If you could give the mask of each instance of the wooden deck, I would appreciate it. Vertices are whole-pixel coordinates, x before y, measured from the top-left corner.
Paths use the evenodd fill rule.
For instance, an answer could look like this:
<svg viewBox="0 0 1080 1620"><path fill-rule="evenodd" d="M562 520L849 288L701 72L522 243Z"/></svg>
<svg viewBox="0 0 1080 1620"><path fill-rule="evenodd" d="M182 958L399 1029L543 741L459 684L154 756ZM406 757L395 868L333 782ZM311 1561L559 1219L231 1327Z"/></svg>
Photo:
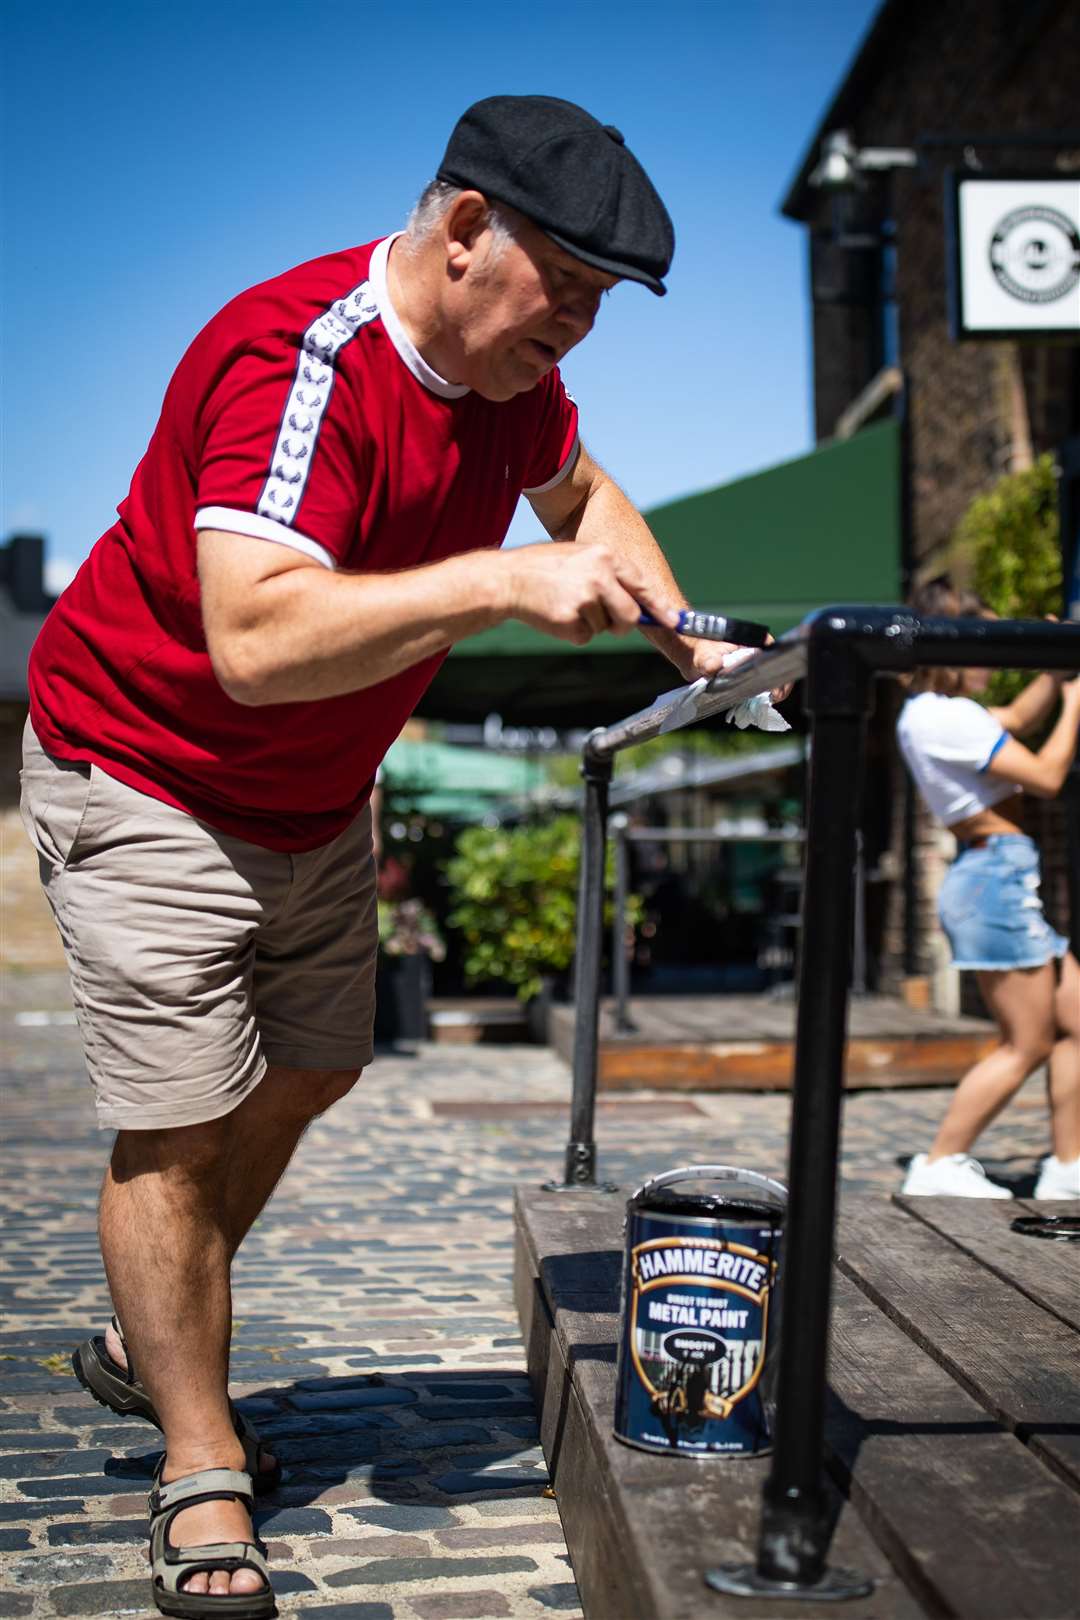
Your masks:
<svg viewBox="0 0 1080 1620"><path fill-rule="evenodd" d="M796 1013L794 1000L758 995L634 998L629 1005L635 1032L616 1033L612 1005L606 1001L601 1009L598 1084L599 1089L746 1090L790 1090ZM936 1013L912 1009L899 999L876 995L851 998L845 1081L848 1090L952 1083L995 1043L990 1022L968 1017L947 1018ZM572 1059L575 1008L557 1005L551 1012L548 1041L567 1063Z"/></svg>
<svg viewBox="0 0 1080 1620"><path fill-rule="evenodd" d="M811 1611L856 1620L893 1620L948 1615L960 1620L1069 1620L1077 1615L1080 1572L1080 1247L1012 1234L1009 1223L1020 1213L1076 1213L1077 1206L861 1196L845 1204L838 1236L825 1456L836 1519L828 1562L875 1578L873 1597L841 1604L813 1603ZM623 1446L612 1437L623 1203L602 1193L527 1193L518 1195L515 1288L547 1457L587 1620L776 1620L805 1606L722 1597L704 1586L703 1571L720 1562L753 1561L767 1457L732 1462L652 1456Z"/></svg>
<svg viewBox="0 0 1080 1620"><path fill-rule="evenodd" d="M428 999L428 1038L436 1043L449 1045L512 1044L527 1042L532 1038L525 1005L515 996L495 997L465 996Z"/></svg>

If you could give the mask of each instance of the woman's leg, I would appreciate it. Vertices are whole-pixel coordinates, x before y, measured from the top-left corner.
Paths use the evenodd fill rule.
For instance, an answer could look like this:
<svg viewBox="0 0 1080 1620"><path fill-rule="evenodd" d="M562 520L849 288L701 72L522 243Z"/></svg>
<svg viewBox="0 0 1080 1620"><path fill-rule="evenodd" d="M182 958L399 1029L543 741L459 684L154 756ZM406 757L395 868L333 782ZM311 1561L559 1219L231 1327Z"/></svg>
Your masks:
<svg viewBox="0 0 1080 1620"><path fill-rule="evenodd" d="M1050 1109L1052 1151L1060 1162L1070 1164L1080 1158L1080 965L1070 951L1062 961L1060 979L1054 999L1057 1036L1049 1062L1048 1092Z"/></svg>
<svg viewBox="0 0 1080 1620"><path fill-rule="evenodd" d="M1055 967L1049 962L1040 968L978 973L978 981L983 1000L1001 1032L1001 1044L966 1073L959 1084L928 1155L929 1163L948 1155L970 1152L977 1138L1036 1068L1049 1058L1055 1043Z"/></svg>

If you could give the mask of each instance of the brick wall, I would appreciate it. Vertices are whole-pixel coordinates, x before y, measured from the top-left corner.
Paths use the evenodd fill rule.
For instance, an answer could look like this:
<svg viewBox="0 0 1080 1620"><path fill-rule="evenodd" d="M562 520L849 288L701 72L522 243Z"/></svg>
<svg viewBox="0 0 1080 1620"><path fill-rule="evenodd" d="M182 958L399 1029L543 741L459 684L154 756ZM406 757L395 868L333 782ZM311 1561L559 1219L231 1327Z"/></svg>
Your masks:
<svg viewBox="0 0 1080 1620"><path fill-rule="evenodd" d="M931 151L918 171L898 170L871 183L853 218L865 224L875 207L896 226L900 363L907 381L911 464L911 561L917 578L939 571L955 526L972 500L1006 472L1080 431L1080 350L1075 346L950 341L947 322L944 193L946 168L962 164L963 150L957 147ZM1030 0L1024 5L993 0L909 0L873 75L866 73L857 106L846 105L840 124L850 128L856 146L908 147L930 135L994 136L1068 131L1080 125L1076 65L1080 60L1080 5L1071 0ZM859 300L860 271L851 275L848 301L823 301L814 311L815 416L819 437L830 435L840 414L881 365L873 319ZM954 843L919 806L915 820L919 972L936 979L940 996L954 993L941 969L943 941L936 920L936 895ZM902 765L894 753L892 768L896 810L882 866L892 877L884 907L880 963L883 988L895 988L903 972ZM1047 914L1067 932L1064 810L1060 804L1033 804L1029 828L1043 846ZM1008 169L1080 173L1080 151L981 146L971 143L988 173ZM844 290L842 273L823 258L820 239L835 230L837 203L820 193L814 200L812 263L830 272L816 277L827 293ZM892 726L893 705L879 706L874 729Z"/></svg>
<svg viewBox="0 0 1080 1620"><path fill-rule="evenodd" d="M916 565L930 570L971 500L1014 464L1018 440L1016 374L1034 453L1054 448L1080 427L1076 420L1080 352L1075 346L951 343L947 329L944 188L945 169L962 163L961 148L928 152L919 171L895 170L888 179L873 181L878 205L896 221L898 250L896 285L902 364L908 381L912 461L912 540ZM1080 61L1080 4L1031 0L1024 6L957 0L931 5L915 0L907 7L908 25L896 31L886 68L867 90L851 126L856 145L905 146L931 134L1001 135L1075 129L1080 121L1075 64ZM840 411L870 379L879 364L864 308L824 304L815 310L815 401L819 435L830 434ZM988 170L1058 167L1062 173L1080 173L1080 151L982 146L973 148ZM811 232L830 232L836 203L821 195Z"/></svg>

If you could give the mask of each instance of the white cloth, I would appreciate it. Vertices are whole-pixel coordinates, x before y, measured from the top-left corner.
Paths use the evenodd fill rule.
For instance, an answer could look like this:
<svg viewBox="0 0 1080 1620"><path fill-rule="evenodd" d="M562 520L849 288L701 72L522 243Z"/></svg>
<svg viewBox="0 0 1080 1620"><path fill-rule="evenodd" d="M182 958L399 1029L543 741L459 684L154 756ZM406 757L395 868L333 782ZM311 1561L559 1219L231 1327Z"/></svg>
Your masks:
<svg viewBox="0 0 1080 1620"><path fill-rule="evenodd" d="M746 700L727 713L726 721L740 729L746 729L752 726L769 732L779 732L791 729L790 725L774 707L769 692L764 692ZM749 648L740 648L725 657L723 665L723 673L730 673L756 653L757 649Z"/></svg>
<svg viewBox="0 0 1080 1620"><path fill-rule="evenodd" d="M898 742L915 784L928 808L948 826L965 819L1017 792L1015 784L986 774L990 762L1009 734L988 711L971 699L926 692L906 701L897 724Z"/></svg>
<svg viewBox="0 0 1080 1620"><path fill-rule="evenodd" d="M702 677L683 689L676 689L660 694L654 701L652 708L664 707L681 694L681 699L673 711L660 725L660 734L674 731L692 722L697 716L699 701L711 685L711 677ZM727 713L726 720L742 729L752 726L769 731L785 731L791 729L790 724L774 708L768 693L761 693L741 703ZM724 657L721 673L729 674L759 650L754 648L739 648Z"/></svg>
<svg viewBox="0 0 1080 1620"><path fill-rule="evenodd" d="M775 708L768 693L764 693L748 699L729 712L726 717L728 723L743 729L753 726L765 731L778 732L792 729L786 720Z"/></svg>

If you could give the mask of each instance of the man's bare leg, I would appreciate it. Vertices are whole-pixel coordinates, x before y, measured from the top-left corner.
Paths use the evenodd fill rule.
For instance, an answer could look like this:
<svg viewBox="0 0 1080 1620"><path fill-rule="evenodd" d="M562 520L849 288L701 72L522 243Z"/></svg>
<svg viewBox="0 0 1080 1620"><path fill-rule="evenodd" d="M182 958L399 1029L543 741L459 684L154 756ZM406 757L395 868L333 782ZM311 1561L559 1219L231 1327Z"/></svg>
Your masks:
<svg viewBox="0 0 1080 1620"><path fill-rule="evenodd" d="M209 1467L243 1468L243 1451L228 1414L227 1379L231 1323L230 1264L238 1242L268 1199L307 1123L351 1087L353 1072L274 1070L229 1116L199 1125L168 1130L119 1132L103 1187L100 1212L101 1246L111 1293L137 1368L162 1421L167 1454L165 1481ZM220 1501L188 1508L174 1520L173 1540L184 1545L251 1539L250 1519L240 1503ZM261 1579L252 1571L220 1572L192 1576L186 1589L217 1593L258 1591ZM110 1328L107 1338L111 1355L122 1362L123 1352Z"/></svg>

